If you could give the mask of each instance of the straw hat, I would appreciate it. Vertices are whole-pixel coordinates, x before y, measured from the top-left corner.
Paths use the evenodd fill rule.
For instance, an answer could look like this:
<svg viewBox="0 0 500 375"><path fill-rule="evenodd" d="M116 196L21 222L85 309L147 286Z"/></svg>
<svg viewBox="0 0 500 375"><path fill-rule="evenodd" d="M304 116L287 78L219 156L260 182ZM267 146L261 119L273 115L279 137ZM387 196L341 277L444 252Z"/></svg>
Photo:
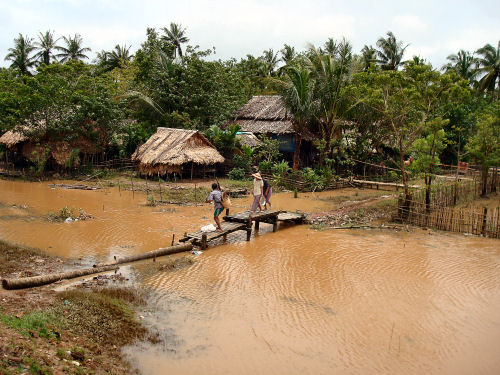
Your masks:
<svg viewBox="0 0 500 375"><path fill-rule="evenodd" d="M252 176L257 179L262 179L262 178L259 172L255 172L257 173L253 173Z"/></svg>

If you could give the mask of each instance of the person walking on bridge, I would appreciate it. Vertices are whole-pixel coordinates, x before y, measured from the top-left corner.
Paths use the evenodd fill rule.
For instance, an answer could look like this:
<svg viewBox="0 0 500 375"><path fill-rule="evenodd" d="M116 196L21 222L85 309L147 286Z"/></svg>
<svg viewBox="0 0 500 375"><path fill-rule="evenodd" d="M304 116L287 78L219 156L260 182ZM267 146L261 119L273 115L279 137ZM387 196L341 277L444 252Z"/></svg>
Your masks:
<svg viewBox="0 0 500 375"><path fill-rule="evenodd" d="M221 191L218 183L213 183L212 186L212 191L208 196L206 200L207 203L214 202L214 220L217 226L217 232L222 232L222 229L220 221L219 216L223 211L224 207L222 203L222 193Z"/></svg>
<svg viewBox="0 0 500 375"><path fill-rule="evenodd" d="M252 193L253 197L253 202L251 208L251 214L254 214L258 208L260 212L261 210L262 212L262 206L261 208L260 201L261 197L263 194L263 181L259 171L257 167L253 167L254 172L252 175L253 178L254 176Z"/></svg>

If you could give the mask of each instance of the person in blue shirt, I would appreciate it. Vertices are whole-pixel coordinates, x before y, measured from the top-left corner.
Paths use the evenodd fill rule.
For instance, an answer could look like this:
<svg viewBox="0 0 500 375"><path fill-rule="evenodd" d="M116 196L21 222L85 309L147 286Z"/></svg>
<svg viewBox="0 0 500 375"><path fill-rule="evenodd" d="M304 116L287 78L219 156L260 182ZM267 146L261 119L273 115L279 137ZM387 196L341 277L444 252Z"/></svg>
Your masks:
<svg viewBox="0 0 500 375"><path fill-rule="evenodd" d="M207 203L214 202L214 220L217 226L217 231L222 233L222 229L220 221L219 216L223 211L224 207L222 203L222 192L221 192L218 184L213 182L212 187L212 191L208 196L206 200Z"/></svg>

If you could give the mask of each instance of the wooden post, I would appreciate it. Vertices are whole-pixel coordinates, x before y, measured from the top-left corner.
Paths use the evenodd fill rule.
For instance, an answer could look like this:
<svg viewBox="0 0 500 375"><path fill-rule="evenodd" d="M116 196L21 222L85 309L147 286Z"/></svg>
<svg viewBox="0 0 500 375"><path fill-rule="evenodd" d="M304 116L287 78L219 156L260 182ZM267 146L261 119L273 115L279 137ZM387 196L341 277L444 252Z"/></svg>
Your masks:
<svg viewBox="0 0 500 375"><path fill-rule="evenodd" d="M161 182L160 178L160 174L158 171L158 179L159 189L160 197L160 201L163 201L162 195Z"/></svg>
<svg viewBox="0 0 500 375"><path fill-rule="evenodd" d="M482 235L486 235L486 230L487 212L487 207L484 207L483 214L482 226L481 233Z"/></svg>
<svg viewBox="0 0 500 375"><path fill-rule="evenodd" d="M227 240L227 235L225 232L223 235L223 241L226 242Z"/></svg>
<svg viewBox="0 0 500 375"><path fill-rule="evenodd" d="M194 164L194 162L191 162L191 175L190 177L192 182L193 178Z"/></svg>
<svg viewBox="0 0 500 375"><path fill-rule="evenodd" d="M260 227L260 221L256 220L258 221L255 221L255 230L258 231Z"/></svg>
<svg viewBox="0 0 500 375"><path fill-rule="evenodd" d="M195 206L197 203L197 185L196 183L194 188L195 202Z"/></svg>
<svg viewBox="0 0 500 375"><path fill-rule="evenodd" d="M249 217L249 221L248 219L246 230L247 234L247 239L245 240L250 241L252 229L252 221L251 217Z"/></svg>
<svg viewBox="0 0 500 375"><path fill-rule="evenodd" d="M174 246L175 238L175 234L173 234L172 241L171 242L171 246Z"/></svg>
<svg viewBox="0 0 500 375"><path fill-rule="evenodd" d="M134 194L135 196L133 181L132 176L130 176L131 186L132 186L133 198L134 200Z"/></svg>
<svg viewBox="0 0 500 375"><path fill-rule="evenodd" d="M207 235L205 232L203 235L202 233L201 249L203 250L207 248L208 247L207 242Z"/></svg>
<svg viewBox="0 0 500 375"><path fill-rule="evenodd" d="M276 232L278 227L278 218L279 217L275 216L273 218L273 232Z"/></svg>

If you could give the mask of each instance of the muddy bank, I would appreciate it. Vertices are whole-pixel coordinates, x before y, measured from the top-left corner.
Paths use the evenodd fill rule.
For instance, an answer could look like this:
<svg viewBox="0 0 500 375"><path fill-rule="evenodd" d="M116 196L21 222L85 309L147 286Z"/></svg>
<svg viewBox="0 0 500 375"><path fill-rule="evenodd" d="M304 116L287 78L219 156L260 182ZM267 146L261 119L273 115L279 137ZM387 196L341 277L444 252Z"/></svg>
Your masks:
<svg viewBox="0 0 500 375"><path fill-rule="evenodd" d="M121 357L121 347L137 340L156 340L143 325L138 317L136 310L145 307L148 296L145 292L115 283L111 286L100 282L110 276L91 278L90 287L60 292L56 292L47 287L43 287L14 292L0 289L0 374L20 374L28 372L36 374L78 373L102 373L123 374L129 372L129 366ZM72 262L49 256L38 250L14 246L2 241L0 245L0 276L8 276L44 274L52 270L59 270L69 266Z"/></svg>

